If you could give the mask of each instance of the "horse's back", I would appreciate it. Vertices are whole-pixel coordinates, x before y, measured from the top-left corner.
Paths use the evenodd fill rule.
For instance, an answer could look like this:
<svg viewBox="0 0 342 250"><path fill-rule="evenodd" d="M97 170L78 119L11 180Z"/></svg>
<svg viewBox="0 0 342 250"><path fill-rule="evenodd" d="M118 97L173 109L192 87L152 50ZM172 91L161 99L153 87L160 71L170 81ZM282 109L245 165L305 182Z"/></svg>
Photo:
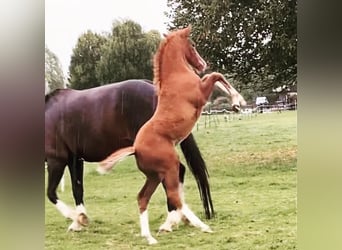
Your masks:
<svg viewBox="0 0 342 250"><path fill-rule="evenodd" d="M138 130L153 114L156 100L154 97L154 86L146 81L140 80L129 80L121 82L102 86L90 89L82 90L73 90L61 92L49 98L48 102L54 101L50 108L45 110L45 144L46 154L60 154L65 158L65 151L79 156L88 161L98 161L102 160L112 152L119 148L132 145Z"/></svg>

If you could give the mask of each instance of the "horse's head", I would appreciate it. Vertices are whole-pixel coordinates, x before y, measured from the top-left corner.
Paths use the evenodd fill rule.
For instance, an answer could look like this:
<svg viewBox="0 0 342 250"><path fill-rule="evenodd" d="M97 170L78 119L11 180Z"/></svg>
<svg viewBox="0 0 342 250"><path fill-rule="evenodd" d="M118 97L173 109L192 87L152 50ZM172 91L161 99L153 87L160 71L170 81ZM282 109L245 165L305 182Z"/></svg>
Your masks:
<svg viewBox="0 0 342 250"><path fill-rule="evenodd" d="M187 26L189 27L180 30L176 32L176 35L178 35L180 39L179 40L179 45L182 49L184 53L185 58L188 64L194 68L197 72L197 73L201 73L205 71L207 65L203 58L200 56L195 47L195 43L190 39L191 26Z"/></svg>

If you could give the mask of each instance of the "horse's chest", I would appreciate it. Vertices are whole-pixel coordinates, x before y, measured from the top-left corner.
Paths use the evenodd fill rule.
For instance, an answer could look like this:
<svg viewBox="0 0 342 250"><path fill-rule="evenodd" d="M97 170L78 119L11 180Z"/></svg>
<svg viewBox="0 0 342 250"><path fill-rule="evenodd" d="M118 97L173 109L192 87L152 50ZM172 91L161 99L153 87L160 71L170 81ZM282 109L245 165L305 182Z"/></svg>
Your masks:
<svg viewBox="0 0 342 250"><path fill-rule="evenodd" d="M200 115L203 108L206 102L207 101L203 98L202 93L198 93L197 95L190 99L189 98L189 102L193 109L194 115L196 118L197 119Z"/></svg>

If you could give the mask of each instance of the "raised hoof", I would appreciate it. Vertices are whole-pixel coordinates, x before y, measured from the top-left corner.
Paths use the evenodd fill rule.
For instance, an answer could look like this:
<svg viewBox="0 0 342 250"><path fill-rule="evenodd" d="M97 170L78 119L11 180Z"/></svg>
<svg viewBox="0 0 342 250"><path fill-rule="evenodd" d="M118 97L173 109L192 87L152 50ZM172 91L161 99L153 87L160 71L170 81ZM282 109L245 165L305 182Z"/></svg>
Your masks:
<svg viewBox="0 0 342 250"><path fill-rule="evenodd" d="M87 226L89 225L89 221L87 216L85 215L87 214L82 213L81 212L78 216L77 222L81 225L83 226Z"/></svg>
<svg viewBox="0 0 342 250"><path fill-rule="evenodd" d="M233 110L238 113L239 112L241 111L240 105L236 104L232 105Z"/></svg>

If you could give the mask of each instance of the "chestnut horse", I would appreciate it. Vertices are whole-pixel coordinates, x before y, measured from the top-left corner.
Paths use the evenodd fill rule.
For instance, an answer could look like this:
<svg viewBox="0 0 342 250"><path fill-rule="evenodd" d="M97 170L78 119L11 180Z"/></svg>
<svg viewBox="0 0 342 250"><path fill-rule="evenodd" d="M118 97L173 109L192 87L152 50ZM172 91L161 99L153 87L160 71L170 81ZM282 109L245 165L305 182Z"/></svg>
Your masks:
<svg viewBox="0 0 342 250"><path fill-rule="evenodd" d="M179 181L179 159L174 146L183 140L189 135L210 95L216 82L219 81L231 98L235 110L239 109L240 104L245 104L244 99L226 80L223 75L215 72L204 76L201 80L191 67L202 73L206 68L206 63L198 53L190 39L190 27L175 31L167 35L160 45L154 57L154 81L158 89L158 102L155 113L150 120L145 123L139 131L133 145L119 150L113 153L105 160L100 163L99 168L103 171L109 171L115 162L126 156L134 154L138 168L146 175L146 181L138 195L138 202L140 214L141 235L146 238L149 244L154 244L158 242L151 234L149 227L147 208L150 199L159 184L162 183L166 192L167 200L172 208L165 222L160 226L159 231L172 231L172 227L178 224L183 217L192 225L199 228L205 232L212 232L209 226L204 223L191 211L182 198L181 191L182 186Z"/></svg>
<svg viewBox="0 0 342 250"><path fill-rule="evenodd" d="M47 190L47 197L65 217L73 220L68 230L80 231L88 222L83 199L83 161L96 162L103 160L113 151L133 144L136 135L141 126L153 115L157 102L155 87L150 80L128 80L122 82L110 84L86 90L59 89L45 96L45 158L47 162L48 177ZM191 133L180 145L182 151L190 169L196 180L207 219L211 217L214 212L211 198L207 168L193 137ZM76 205L76 210L71 208L58 198L56 190L67 164L70 172L73 194ZM184 183L185 166L180 162L179 182ZM168 203L168 210L171 211L171 207Z"/></svg>

